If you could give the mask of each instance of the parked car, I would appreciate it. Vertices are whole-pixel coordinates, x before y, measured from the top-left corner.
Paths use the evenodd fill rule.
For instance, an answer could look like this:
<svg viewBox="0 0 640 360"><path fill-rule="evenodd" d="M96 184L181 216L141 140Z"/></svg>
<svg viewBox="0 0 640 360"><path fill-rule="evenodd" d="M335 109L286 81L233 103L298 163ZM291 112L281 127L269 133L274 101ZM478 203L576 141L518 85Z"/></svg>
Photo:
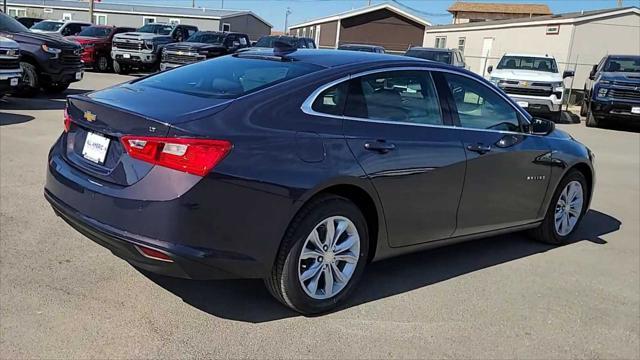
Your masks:
<svg viewBox="0 0 640 360"><path fill-rule="evenodd" d="M107 89L68 97L64 131L50 150L44 195L59 216L80 232L137 267L162 274L190 278L263 278L272 295L289 307L306 314L330 311L352 293L368 262L449 243L529 229L536 239L553 244L566 244L590 205L594 175L590 150L548 120L534 119L493 84L464 69L405 57L334 50L262 51L251 50L162 72Z"/></svg>
<svg viewBox="0 0 640 360"><path fill-rule="evenodd" d="M135 28L127 27L119 27L99 25L85 28L78 35L66 37L69 40L79 43L83 48L82 59L86 67L91 67L99 71L104 72L109 71L112 67L112 60L110 55L111 51L113 37L117 34L135 31Z"/></svg>
<svg viewBox="0 0 640 360"><path fill-rule="evenodd" d="M385 53L385 49L383 47L374 45L352 44L343 44L338 47L338 50L342 50L359 51L364 52L381 53Z"/></svg>
<svg viewBox="0 0 640 360"><path fill-rule="evenodd" d="M8 37L19 44L22 56L20 64L23 71L23 75L21 84L16 92L17 96L33 96L42 88L49 92L61 92L67 89L71 82L80 81L83 77L84 68L81 59L82 48L77 44L55 35L32 32L10 16L0 13L0 36Z"/></svg>
<svg viewBox="0 0 640 360"><path fill-rule="evenodd" d="M143 26L135 32L114 35L111 56L113 63L114 72L121 74L127 74L133 68L138 68L146 70L156 70L160 64L162 50L168 43L181 42L187 39L198 31L198 27L187 25L155 23L151 23Z"/></svg>
<svg viewBox="0 0 640 360"><path fill-rule="evenodd" d="M31 31L41 33L45 33L58 34L62 36L71 36L79 34L83 30L88 27L92 26L92 24L87 22L71 21L44 20L37 23L30 28Z"/></svg>
<svg viewBox="0 0 640 360"><path fill-rule="evenodd" d="M317 49L317 45L313 39L304 37L286 36L274 35L271 35L262 37L252 46L258 49L274 49L276 42L281 42L285 43L294 48L305 49Z"/></svg>
<svg viewBox="0 0 640 360"><path fill-rule="evenodd" d="M464 56L460 50L456 49L430 48L420 47L412 47L406 51L405 56L424 59L452 65L457 67L464 68L466 67Z"/></svg>
<svg viewBox="0 0 640 360"><path fill-rule="evenodd" d="M160 68L162 71L184 65L220 56L234 53L237 51L251 46L248 35L240 33L208 31L200 31L189 37L185 42L169 44L165 46L162 52L162 58Z"/></svg>
<svg viewBox="0 0 640 360"><path fill-rule="evenodd" d="M20 66L20 52L19 45L13 40L0 36L0 98L12 91L17 89L19 84L22 73Z"/></svg>
<svg viewBox="0 0 640 360"><path fill-rule="evenodd" d="M16 20L26 27L29 28L42 21L44 20L39 18L25 17L17 17Z"/></svg>
<svg viewBox="0 0 640 360"><path fill-rule="evenodd" d="M584 88L584 98L581 108L581 115L586 117L586 125L590 127L597 127L604 121L631 121L638 122L640 118L640 56L634 55L607 55L598 64L594 65Z"/></svg>
<svg viewBox="0 0 640 360"><path fill-rule="evenodd" d="M553 56L545 55L519 54L504 54L495 69L490 65L487 70L493 82L515 100L521 107L534 114L547 117L554 121L559 121L561 117L562 107L564 96L564 79L574 76L574 71L559 72L556 61Z"/></svg>

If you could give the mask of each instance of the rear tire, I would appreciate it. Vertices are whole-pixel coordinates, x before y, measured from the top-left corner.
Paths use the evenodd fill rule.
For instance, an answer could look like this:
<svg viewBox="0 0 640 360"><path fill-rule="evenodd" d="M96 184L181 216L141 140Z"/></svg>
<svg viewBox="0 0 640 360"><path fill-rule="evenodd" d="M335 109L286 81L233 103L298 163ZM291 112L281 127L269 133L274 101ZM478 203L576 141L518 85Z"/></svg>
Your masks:
<svg viewBox="0 0 640 360"><path fill-rule="evenodd" d="M18 88L14 93L14 96L19 97L27 97L27 98L35 96L40 90L40 85L38 72L35 66L29 63L25 62L21 62L20 65L23 72L21 84Z"/></svg>
<svg viewBox="0 0 640 360"><path fill-rule="evenodd" d="M111 69L110 62L110 58L109 58L105 55L100 55L97 60L95 65L96 69L100 72L107 72Z"/></svg>
<svg viewBox="0 0 640 360"><path fill-rule="evenodd" d="M569 171L560 182L552 198L543 221L539 227L532 230L531 235L538 241L555 245L562 245L568 243L570 237L577 228L587 210L588 197L590 193L585 177L580 171L574 169Z"/></svg>
<svg viewBox="0 0 640 360"><path fill-rule="evenodd" d="M347 199L332 194L318 198L304 206L291 223L285 235L270 277L265 280L266 286L272 295L285 305L302 314L313 314L325 312L334 308L351 294L362 275L367 262L369 241L366 220L357 206ZM335 236L327 236L327 228L335 228Z"/></svg>
<svg viewBox="0 0 640 360"><path fill-rule="evenodd" d="M125 75L129 74L130 70L129 66L124 64L120 64L119 62L114 60L113 62L113 66L114 72L118 74Z"/></svg>

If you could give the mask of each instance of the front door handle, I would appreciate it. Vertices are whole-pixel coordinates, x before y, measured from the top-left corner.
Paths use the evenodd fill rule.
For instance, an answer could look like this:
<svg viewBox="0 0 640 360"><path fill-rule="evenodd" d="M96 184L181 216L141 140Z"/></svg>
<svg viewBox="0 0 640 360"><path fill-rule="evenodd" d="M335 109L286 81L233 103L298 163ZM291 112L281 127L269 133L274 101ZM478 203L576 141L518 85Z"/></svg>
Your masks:
<svg viewBox="0 0 640 360"><path fill-rule="evenodd" d="M395 144L387 142L383 140L377 140L373 141L369 141L365 142L364 146L366 150L375 151L381 153L386 153L390 151L395 150L396 146Z"/></svg>
<svg viewBox="0 0 640 360"><path fill-rule="evenodd" d="M469 145L467 146L467 150L474 152L476 152L480 154L484 154L489 152L493 149L492 148L491 146L486 146L482 144L478 144L474 145Z"/></svg>

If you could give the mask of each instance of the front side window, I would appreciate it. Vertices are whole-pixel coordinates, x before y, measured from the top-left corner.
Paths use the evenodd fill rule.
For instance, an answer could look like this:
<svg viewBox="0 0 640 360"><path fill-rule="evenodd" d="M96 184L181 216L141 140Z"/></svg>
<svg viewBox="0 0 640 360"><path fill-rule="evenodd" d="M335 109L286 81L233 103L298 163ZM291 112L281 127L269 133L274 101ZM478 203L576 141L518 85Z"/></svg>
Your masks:
<svg viewBox="0 0 640 360"><path fill-rule="evenodd" d="M372 74L358 78L351 81L348 99L345 108L345 115L353 117L396 122L422 124L441 125L443 122L435 87L429 72L423 71L395 71Z"/></svg>
<svg viewBox="0 0 640 360"><path fill-rule="evenodd" d="M444 73L445 77L450 89L457 108L457 112L461 126L467 128L500 130L507 131L520 131L520 125L518 116L516 111L507 101L502 98L493 90L487 86L475 80L462 76L448 73Z"/></svg>
<svg viewBox="0 0 640 360"><path fill-rule="evenodd" d="M535 57L521 56L510 56L508 55L503 57L497 66L497 69L531 70L536 71L542 71L554 73L558 72L557 66L555 60L552 58Z"/></svg>

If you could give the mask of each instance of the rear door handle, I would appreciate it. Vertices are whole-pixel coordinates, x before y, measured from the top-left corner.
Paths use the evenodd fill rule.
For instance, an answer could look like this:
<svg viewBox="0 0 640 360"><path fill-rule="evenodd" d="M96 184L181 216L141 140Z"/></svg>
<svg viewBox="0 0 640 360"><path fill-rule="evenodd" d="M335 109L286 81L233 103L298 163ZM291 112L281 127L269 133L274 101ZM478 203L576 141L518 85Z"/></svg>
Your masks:
<svg viewBox="0 0 640 360"><path fill-rule="evenodd" d="M492 149L492 147L490 146L486 146L481 144L478 144L474 145L469 145L467 146L467 150L474 152L476 152L480 154L484 154L491 151Z"/></svg>
<svg viewBox="0 0 640 360"><path fill-rule="evenodd" d="M366 150L375 151L381 153L386 153L390 151L395 150L396 146L395 144L391 143L381 140L377 140L373 141L369 141L365 142L364 146Z"/></svg>

